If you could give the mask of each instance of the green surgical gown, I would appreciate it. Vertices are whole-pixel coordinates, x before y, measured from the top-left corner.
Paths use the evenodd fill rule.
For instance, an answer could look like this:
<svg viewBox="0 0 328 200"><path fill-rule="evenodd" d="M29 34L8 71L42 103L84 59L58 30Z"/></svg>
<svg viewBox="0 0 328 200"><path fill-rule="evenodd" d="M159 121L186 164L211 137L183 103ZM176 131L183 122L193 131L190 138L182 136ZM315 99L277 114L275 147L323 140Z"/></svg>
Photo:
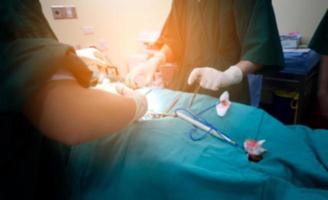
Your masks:
<svg viewBox="0 0 328 200"><path fill-rule="evenodd" d="M91 74L81 60L76 56L72 47L59 43L42 13L40 3L36 0L3 0L0 5L0 118L0 131L1 135L0 144L1 157L0 162L0 199L63 199L60 196L60 188L64 187L64 179L65 175L64 171L69 151L69 147L59 144L44 137L26 118L22 112L22 108L27 99L35 92L51 77L54 72L60 68L65 68L73 74L81 85L87 86Z"/></svg>
<svg viewBox="0 0 328 200"><path fill-rule="evenodd" d="M242 60L248 60L258 64L264 65L263 71L279 69L284 65L283 56L273 8L270 0L174 0L171 9L157 44L166 44L172 49L178 68L170 88L179 90L190 91L192 88L187 85L187 78L193 68L206 66L213 67L219 70L224 70ZM243 83L229 88L230 93L235 101L248 102L248 85L245 78ZM201 91L213 96L217 96L222 92Z"/></svg>
<svg viewBox="0 0 328 200"><path fill-rule="evenodd" d="M309 47L317 52L322 55L328 55L328 10L327 10L315 33L310 43Z"/></svg>

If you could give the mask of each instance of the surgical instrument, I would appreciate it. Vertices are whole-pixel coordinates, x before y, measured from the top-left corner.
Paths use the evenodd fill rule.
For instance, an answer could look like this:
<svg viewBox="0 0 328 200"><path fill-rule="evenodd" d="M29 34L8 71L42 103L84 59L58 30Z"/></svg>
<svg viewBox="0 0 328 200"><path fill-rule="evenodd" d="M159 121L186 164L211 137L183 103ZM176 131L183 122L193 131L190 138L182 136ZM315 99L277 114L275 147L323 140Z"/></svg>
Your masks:
<svg viewBox="0 0 328 200"><path fill-rule="evenodd" d="M169 113L172 109L177 103L181 97L181 95L177 95L176 97L172 102L164 111L164 113Z"/></svg>
<svg viewBox="0 0 328 200"><path fill-rule="evenodd" d="M189 116L178 110L175 113L177 117L178 117L190 123L196 127L201 129L202 130L209 133L214 136L229 143L233 145L236 145L237 143L228 137L226 135L211 127L206 125L199 121Z"/></svg>
<svg viewBox="0 0 328 200"><path fill-rule="evenodd" d="M196 97L198 93L200 88L200 84L197 84L196 88L195 89L191 98L191 100L189 104L189 108L191 108Z"/></svg>

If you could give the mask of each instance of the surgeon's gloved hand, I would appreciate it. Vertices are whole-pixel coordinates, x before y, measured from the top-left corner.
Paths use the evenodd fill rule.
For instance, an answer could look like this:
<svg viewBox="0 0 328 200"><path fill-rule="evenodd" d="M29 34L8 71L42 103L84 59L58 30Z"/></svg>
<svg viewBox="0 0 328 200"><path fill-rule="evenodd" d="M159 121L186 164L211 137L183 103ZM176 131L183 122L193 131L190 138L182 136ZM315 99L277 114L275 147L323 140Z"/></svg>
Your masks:
<svg viewBox="0 0 328 200"><path fill-rule="evenodd" d="M134 88L138 88L146 86L151 82L158 66L165 61L165 56L164 54L159 52L160 53L157 53L151 58L145 62L142 63L134 67L132 71L127 75L126 79L126 83L129 87Z"/></svg>
<svg viewBox="0 0 328 200"><path fill-rule="evenodd" d="M147 99L145 95L129 88L122 84L118 84L114 86L116 87L115 88L117 92L117 93L123 96L131 98L135 101L136 107L136 111L134 117L132 121L133 121L137 120L143 116L144 116L147 111L148 107Z"/></svg>
<svg viewBox="0 0 328 200"><path fill-rule="evenodd" d="M86 64L87 65L92 68L94 66L105 68L108 66L108 63L106 58L104 54L99 51L98 49L94 48L86 48L77 50L76 49L76 53Z"/></svg>
<svg viewBox="0 0 328 200"><path fill-rule="evenodd" d="M193 84L196 80L198 80L201 87L207 89L216 91L220 89L222 87L226 87L231 85L240 83L242 81L243 75L243 74L240 68L236 66L231 66L226 70L222 72L213 68L207 67L197 68L193 69L188 78L188 83L189 85Z"/></svg>

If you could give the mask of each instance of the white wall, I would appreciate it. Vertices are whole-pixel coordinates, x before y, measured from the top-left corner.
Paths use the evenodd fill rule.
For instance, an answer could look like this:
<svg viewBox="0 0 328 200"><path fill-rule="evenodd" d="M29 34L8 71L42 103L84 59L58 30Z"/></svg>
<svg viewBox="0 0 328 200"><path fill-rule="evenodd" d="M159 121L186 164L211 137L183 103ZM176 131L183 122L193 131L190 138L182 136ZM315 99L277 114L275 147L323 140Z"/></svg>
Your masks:
<svg viewBox="0 0 328 200"><path fill-rule="evenodd" d="M296 31L300 32L304 37L304 41L307 42L310 40L315 30L323 16L328 7L328 0L272 0L276 15L278 26L280 33L285 33L289 32Z"/></svg>
<svg viewBox="0 0 328 200"><path fill-rule="evenodd" d="M76 46L86 47L92 45L98 46L101 43L105 43L108 47L106 53L113 63L119 66L122 73L126 73L127 61L128 56L136 52L140 46L137 40L139 33L144 30L155 31L160 31L167 16L171 5L171 0L139 0L137 1L131 0L49 0L40 0L45 15L55 33L61 42L67 43ZM52 5L75 5L77 10L78 19L58 20L53 19L50 7ZM94 26L94 34L85 36L82 30L83 26Z"/></svg>

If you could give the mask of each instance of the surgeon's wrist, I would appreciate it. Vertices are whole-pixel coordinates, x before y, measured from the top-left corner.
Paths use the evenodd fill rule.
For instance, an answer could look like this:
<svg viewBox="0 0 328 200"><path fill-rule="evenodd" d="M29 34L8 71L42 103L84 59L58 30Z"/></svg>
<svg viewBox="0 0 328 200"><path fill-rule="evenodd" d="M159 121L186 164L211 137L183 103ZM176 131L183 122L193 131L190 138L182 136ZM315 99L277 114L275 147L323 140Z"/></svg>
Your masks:
<svg viewBox="0 0 328 200"><path fill-rule="evenodd" d="M157 65L158 65L162 64L166 62L166 57L164 53L160 51L158 52L156 52L152 58L152 59L156 61Z"/></svg>
<svg viewBox="0 0 328 200"><path fill-rule="evenodd" d="M142 94L138 95L132 96L132 98L134 101L136 108L134 116L132 122L133 122L139 119L144 116L147 111L148 107L148 105L146 97L143 95Z"/></svg>
<svg viewBox="0 0 328 200"><path fill-rule="evenodd" d="M228 69L223 72L225 75L226 79L227 80L223 81L222 86L223 87L231 85L238 84L243 81L243 73L241 69L238 66L234 65L233 65L228 68Z"/></svg>

